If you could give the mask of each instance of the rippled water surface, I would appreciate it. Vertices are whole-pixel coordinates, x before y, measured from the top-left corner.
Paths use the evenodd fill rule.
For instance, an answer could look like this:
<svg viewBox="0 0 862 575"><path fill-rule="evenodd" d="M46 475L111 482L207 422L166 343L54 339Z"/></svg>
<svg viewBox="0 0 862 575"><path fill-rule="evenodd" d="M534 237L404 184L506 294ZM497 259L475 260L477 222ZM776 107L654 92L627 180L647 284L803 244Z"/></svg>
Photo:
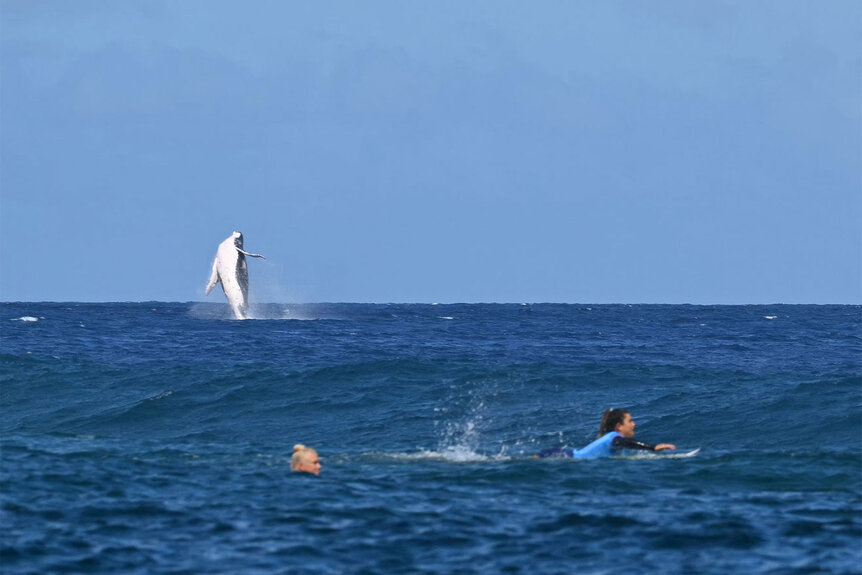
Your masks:
<svg viewBox="0 0 862 575"><path fill-rule="evenodd" d="M255 308L255 321L230 321L227 306L211 304L0 304L0 535L0 573L617 573L861 573L862 556L862 309L858 306L713 306L439 305L266 305ZM701 448L694 457L626 457L598 460L536 460L529 456L546 447L583 446L595 436L601 412L609 407L626 407L635 417L639 439L675 443L681 452ZM289 450L298 441L318 448L324 467L320 477L289 473Z"/></svg>

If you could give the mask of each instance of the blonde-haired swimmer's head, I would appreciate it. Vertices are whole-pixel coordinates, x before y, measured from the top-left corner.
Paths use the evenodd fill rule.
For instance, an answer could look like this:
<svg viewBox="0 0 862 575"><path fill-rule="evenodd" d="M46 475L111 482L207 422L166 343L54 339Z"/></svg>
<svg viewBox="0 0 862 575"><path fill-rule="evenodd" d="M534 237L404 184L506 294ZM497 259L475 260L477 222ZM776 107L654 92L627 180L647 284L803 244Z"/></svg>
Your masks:
<svg viewBox="0 0 862 575"><path fill-rule="evenodd" d="M317 451L302 444L296 444L293 448L293 453L291 461L291 471L310 473L315 475L319 475L321 468L319 457Z"/></svg>

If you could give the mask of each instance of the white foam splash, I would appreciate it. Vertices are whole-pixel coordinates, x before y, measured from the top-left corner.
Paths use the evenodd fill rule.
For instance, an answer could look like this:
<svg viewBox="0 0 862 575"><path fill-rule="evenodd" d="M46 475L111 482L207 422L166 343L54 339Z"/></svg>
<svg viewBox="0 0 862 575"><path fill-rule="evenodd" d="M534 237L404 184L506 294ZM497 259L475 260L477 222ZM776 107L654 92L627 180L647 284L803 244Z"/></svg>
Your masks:
<svg viewBox="0 0 862 575"><path fill-rule="evenodd" d="M322 319L318 309L314 305L272 304L250 304L248 319L257 320L283 320L306 321L314 321ZM332 317L326 316L326 319L337 319Z"/></svg>
<svg viewBox="0 0 862 575"><path fill-rule="evenodd" d="M447 424L444 434L444 437L440 444L440 448L441 452L453 454L464 453L469 452L474 454L479 442L479 434L478 425L481 421L481 415L474 413L473 418L462 423L457 423L451 422ZM474 409L478 412L482 407L481 401L479 407Z"/></svg>
<svg viewBox="0 0 862 575"><path fill-rule="evenodd" d="M410 453L374 453L373 455L376 457L408 462L413 461L437 461L457 463L493 462L508 461L513 458L501 454L497 455L491 455L478 453L465 446L451 446L438 451L432 450L422 450L418 452Z"/></svg>
<svg viewBox="0 0 862 575"><path fill-rule="evenodd" d="M30 316L23 316L21 317L12 319L11 321L31 322L35 322L39 321L39 318L34 317Z"/></svg>

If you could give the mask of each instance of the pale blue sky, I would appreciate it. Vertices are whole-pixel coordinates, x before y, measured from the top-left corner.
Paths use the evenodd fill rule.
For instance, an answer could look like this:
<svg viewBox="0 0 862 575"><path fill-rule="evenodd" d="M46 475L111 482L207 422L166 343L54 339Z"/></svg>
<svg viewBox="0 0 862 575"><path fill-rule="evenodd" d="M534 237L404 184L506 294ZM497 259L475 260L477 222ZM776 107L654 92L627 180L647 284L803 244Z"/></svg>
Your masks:
<svg viewBox="0 0 862 575"><path fill-rule="evenodd" d="M287 302L862 303L862 3L854 1L624 2L372 2L64 1L0 0L0 301L225 301L220 293L203 296L216 246L235 229L245 233L246 248L269 259L249 261L253 301Z"/></svg>

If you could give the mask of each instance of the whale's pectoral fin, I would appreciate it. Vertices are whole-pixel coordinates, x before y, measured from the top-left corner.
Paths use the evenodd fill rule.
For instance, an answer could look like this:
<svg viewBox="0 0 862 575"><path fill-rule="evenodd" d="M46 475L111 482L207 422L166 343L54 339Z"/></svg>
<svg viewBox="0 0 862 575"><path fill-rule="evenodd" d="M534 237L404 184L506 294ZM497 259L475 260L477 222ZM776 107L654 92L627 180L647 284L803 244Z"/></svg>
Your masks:
<svg viewBox="0 0 862 575"><path fill-rule="evenodd" d="M238 252L239 252L247 256L258 258L266 259L263 255L250 253L243 250L239 248L236 248Z"/></svg>
<svg viewBox="0 0 862 575"><path fill-rule="evenodd" d="M205 291L205 294L208 295L216 284L217 284L220 279L218 273L217 265L218 259L214 260L211 276L208 284Z"/></svg>

